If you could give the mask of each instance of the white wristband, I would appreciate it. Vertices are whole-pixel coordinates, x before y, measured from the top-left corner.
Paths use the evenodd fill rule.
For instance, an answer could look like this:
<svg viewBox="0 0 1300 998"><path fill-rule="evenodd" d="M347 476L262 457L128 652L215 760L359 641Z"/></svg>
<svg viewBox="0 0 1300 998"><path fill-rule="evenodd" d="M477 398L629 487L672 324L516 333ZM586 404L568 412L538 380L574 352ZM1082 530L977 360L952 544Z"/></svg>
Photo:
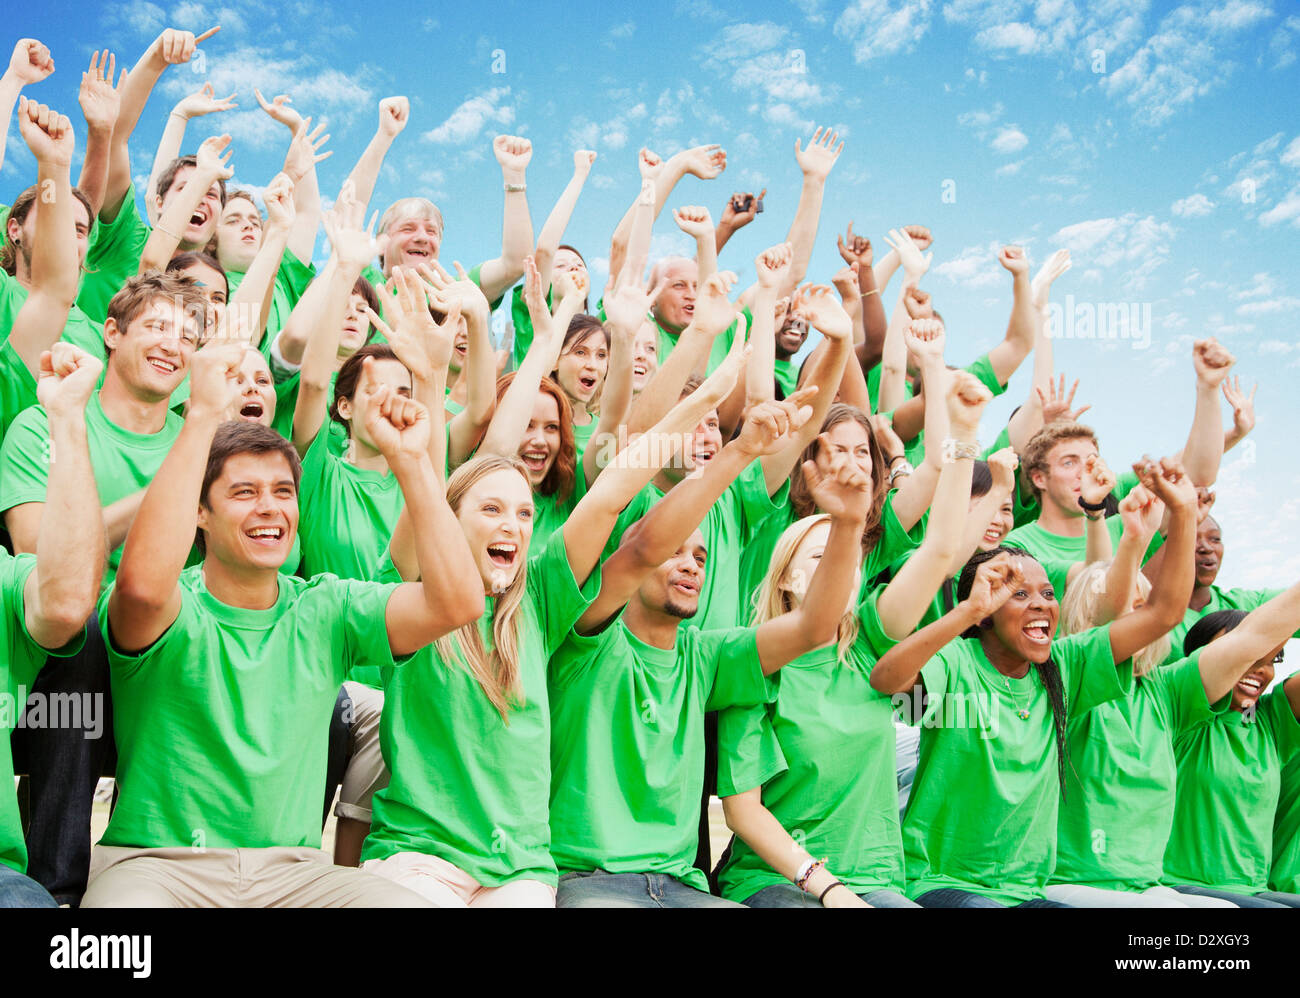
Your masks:
<svg viewBox="0 0 1300 998"><path fill-rule="evenodd" d="M804 879L815 862L815 859L809 858L800 866L794 879L796 883Z"/></svg>

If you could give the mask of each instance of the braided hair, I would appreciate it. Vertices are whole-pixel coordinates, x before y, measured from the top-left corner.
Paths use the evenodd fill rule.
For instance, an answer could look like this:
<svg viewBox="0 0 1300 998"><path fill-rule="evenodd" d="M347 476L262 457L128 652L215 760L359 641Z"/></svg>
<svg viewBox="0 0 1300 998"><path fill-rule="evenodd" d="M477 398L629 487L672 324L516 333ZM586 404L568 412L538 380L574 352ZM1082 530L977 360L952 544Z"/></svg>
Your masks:
<svg viewBox="0 0 1300 998"><path fill-rule="evenodd" d="M1068 763L1068 740L1066 734L1067 710L1063 680L1058 666L1050 657L1043 663L1030 663L1036 671L1047 693L1053 716L1053 724L1058 757L1058 778L1064 798ZM969 597L979 566L1001 554L1038 561L1032 554L1022 549L1002 545L985 552L977 552L964 566L958 579L957 600L962 601ZM979 639L981 632L980 627L976 626L965 632L962 637Z"/></svg>

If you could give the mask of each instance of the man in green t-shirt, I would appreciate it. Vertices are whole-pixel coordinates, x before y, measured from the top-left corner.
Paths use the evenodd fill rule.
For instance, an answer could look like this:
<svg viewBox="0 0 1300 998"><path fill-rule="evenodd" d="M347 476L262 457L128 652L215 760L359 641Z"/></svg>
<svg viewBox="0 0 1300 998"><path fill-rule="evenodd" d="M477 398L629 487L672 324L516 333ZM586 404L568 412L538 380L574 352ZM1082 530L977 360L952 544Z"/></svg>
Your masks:
<svg viewBox="0 0 1300 998"><path fill-rule="evenodd" d="M319 801L326 768L327 731L339 687L349 669L364 665L392 668L441 636L478 619L485 608L477 567L428 456L431 434L443 434L441 415L367 377L358 401L370 436L387 460L405 495L422 582L387 585L323 575L307 581L279 574L298 527L299 460L291 445L265 426L222 421L233 396L244 345L217 342L194 355L190 416L144 498L136 526L128 536L115 583L101 603L100 618L108 644L116 711L120 800L99 847L85 906L425 906L417 894L361 871L333 866L320 848ZM185 570L196 531L203 562Z"/></svg>
<svg viewBox="0 0 1300 998"><path fill-rule="evenodd" d="M105 324L105 344L110 352L102 388L91 395L85 414L86 433L102 514L96 521L106 533L110 555L106 583L112 580L122 541L140 505L142 491L161 464L183 421L167 407L172 390L185 378L207 304L189 279L156 273L131 279L112 301ZM100 717L81 717L81 724L23 731L31 781L30 873L62 902L73 902L84 891L90 859L89 827L94 788L105 768L111 774L112 730ZM35 553L46 517L48 482L58 453L45 408L35 405L15 419L0 449L0 507L16 553ZM75 656L53 662L42 672L35 690L47 696L108 698L108 670L104 647L92 615L85 647ZM42 298L33 292L19 318L20 326ZM51 512L61 524L66 516L57 506ZM61 329L63 319L46 320Z"/></svg>
<svg viewBox="0 0 1300 998"><path fill-rule="evenodd" d="M12 777L26 768L22 740L15 740L12 747L19 765L11 757L11 732L48 653L60 657L78 652L86 619L94 607L104 562L104 535L97 518L98 498L88 453L84 410L102 368L101 362L70 344L56 344L43 363L39 398L48 413L51 436L60 458L50 470L49 499L59 515L46 518L40 529L39 554L0 555L0 637L5 652L0 656L0 907L54 907L58 903L37 880L25 876L28 859ZM58 725L64 717L51 704L39 717L29 716L24 721L35 726ZM31 704L44 706L49 699L36 692ZM102 718L103 703L84 708Z"/></svg>
<svg viewBox="0 0 1300 998"><path fill-rule="evenodd" d="M767 402L754 407L738 440L722 449L701 475L681 483L624 536L623 543L602 568L601 590L551 661L552 761L551 846L560 872L557 907L737 907L708 894L704 874L693 866L697 844L697 805L703 788L704 711L760 703L769 695L764 677L801 654L834 639L840 619L856 592L859 543L871 499L869 477L842 456L824 479L814 467L809 483L821 508L831 512L831 535L802 607L758 627L707 631L679 626L697 613L710 555L696 525L734 479L752 460L785 447L802 420L792 402Z"/></svg>

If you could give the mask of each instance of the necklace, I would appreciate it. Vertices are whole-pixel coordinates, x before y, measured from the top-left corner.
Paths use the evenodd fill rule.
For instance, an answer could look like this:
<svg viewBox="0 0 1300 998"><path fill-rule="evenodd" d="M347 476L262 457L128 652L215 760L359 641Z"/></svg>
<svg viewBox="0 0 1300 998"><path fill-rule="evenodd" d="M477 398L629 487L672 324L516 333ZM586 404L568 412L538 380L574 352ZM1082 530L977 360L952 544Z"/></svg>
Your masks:
<svg viewBox="0 0 1300 998"><path fill-rule="evenodd" d="M1016 715L1022 720L1027 722L1030 718L1030 711L1028 705L1022 707L1016 694L1010 685L1009 678L1003 675L1004 684L1016 708Z"/></svg>

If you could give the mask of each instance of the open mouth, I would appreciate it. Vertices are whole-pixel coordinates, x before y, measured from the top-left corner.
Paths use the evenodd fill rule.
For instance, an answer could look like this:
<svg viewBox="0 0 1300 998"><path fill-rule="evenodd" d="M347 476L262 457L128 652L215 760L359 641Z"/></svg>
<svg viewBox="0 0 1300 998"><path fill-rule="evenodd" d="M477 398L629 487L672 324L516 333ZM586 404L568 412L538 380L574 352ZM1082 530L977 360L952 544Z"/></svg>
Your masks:
<svg viewBox="0 0 1300 998"><path fill-rule="evenodd" d="M1036 644L1049 644L1051 639L1050 634L1050 623L1046 620L1036 620L1027 624L1022 628L1023 632L1030 641Z"/></svg>
<svg viewBox="0 0 1300 998"><path fill-rule="evenodd" d="M1219 562L1214 558L1202 558L1196 560L1196 568L1204 570L1213 570L1217 568Z"/></svg>
<svg viewBox="0 0 1300 998"><path fill-rule="evenodd" d="M985 543L996 544L1001 540L1003 535L1000 529L991 528L983 534Z"/></svg>
<svg viewBox="0 0 1300 998"><path fill-rule="evenodd" d="M646 376L649 370L647 365L638 363L633 365L633 373L634 377L642 378Z"/></svg>
<svg viewBox="0 0 1300 998"><path fill-rule="evenodd" d="M193 213L189 221L190 227L202 227L207 221L207 214L204 210L200 209Z"/></svg>
<svg viewBox="0 0 1300 998"><path fill-rule="evenodd" d="M263 415L265 410L263 404L260 400L249 400L239 409L239 415L243 418L251 420L260 420Z"/></svg>
<svg viewBox="0 0 1300 998"><path fill-rule="evenodd" d="M404 251L405 256L409 258L414 258L420 260L427 260L432 258L432 254L430 250L422 248L407 247Z"/></svg>
<svg viewBox="0 0 1300 998"><path fill-rule="evenodd" d="M597 381L596 377L590 376L583 376L578 379L580 387L586 392L594 391Z"/></svg>
<svg viewBox="0 0 1300 998"><path fill-rule="evenodd" d="M502 542L488 545L487 550L488 556L493 565L499 568L509 568L513 566L518 553L518 545L510 542Z"/></svg>
<svg viewBox="0 0 1300 998"><path fill-rule="evenodd" d="M704 464L713 459L717 452L711 448L693 452L693 460L696 465Z"/></svg>
<svg viewBox="0 0 1300 998"><path fill-rule="evenodd" d="M678 579L671 583L671 587L683 595L690 597L698 596L699 592L699 585L695 581L688 579Z"/></svg>
<svg viewBox="0 0 1300 998"><path fill-rule="evenodd" d="M519 455L520 459L530 471L540 473L544 471L550 453L544 450L540 451L532 450L523 452Z"/></svg>
<svg viewBox="0 0 1300 998"><path fill-rule="evenodd" d="M162 358L150 357L146 360L154 369L165 375L169 375L173 374L178 370L178 366L174 363Z"/></svg>
<svg viewBox="0 0 1300 998"><path fill-rule="evenodd" d="M245 531L245 535L252 541L260 546L272 547L278 545L284 538L286 533L285 528L276 526L261 526Z"/></svg>
<svg viewBox="0 0 1300 998"><path fill-rule="evenodd" d="M1237 690L1244 695L1253 698L1257 697L1262 693L1263 685L1258 678L1251 676L1246 676L1237 683Z"/></svg>

